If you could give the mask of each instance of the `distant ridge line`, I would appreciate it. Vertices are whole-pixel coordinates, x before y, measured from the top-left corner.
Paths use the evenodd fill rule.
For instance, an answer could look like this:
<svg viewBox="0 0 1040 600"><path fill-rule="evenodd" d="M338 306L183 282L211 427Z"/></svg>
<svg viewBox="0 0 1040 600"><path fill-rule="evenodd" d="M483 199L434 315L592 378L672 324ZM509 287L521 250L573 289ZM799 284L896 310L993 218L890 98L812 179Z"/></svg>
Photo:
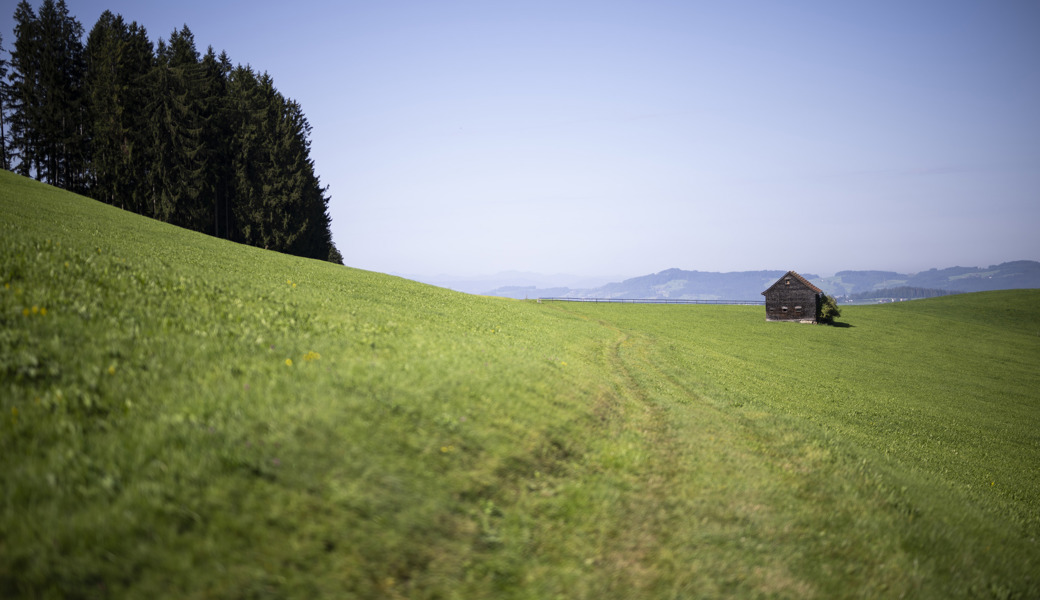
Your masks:
<svg viewBox="0 0 1040 600"><path fill-rule="evenodd" d="M653 298L645 299L613 298L587 298L565 297L540 297L537 301L585 302L600 303L624 303L647 304L695 304L718 305L755 305L760 306L765 304L765 300L715 300L693 299L657 299Z"/></svg>

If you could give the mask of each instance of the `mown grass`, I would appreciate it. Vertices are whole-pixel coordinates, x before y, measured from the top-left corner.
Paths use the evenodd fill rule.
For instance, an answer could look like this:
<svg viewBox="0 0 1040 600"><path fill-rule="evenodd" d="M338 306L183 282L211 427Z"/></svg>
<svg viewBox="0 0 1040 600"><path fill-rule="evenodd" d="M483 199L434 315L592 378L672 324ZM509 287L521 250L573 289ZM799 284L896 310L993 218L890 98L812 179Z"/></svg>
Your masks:
<svg viewBox="0 0 1040 600"><path fill-rule="evenodd" d="M406 597L413 598L750 597L1037 597L1038 581L1040 334L1037 291L966 295L890 306L845 308L845 329L768 323L755 307L542 304L469 296L392 277L243 247L165 226L0 171L0 597Z"/></svg>
<svg viewBox="0 0 1040 600"><path fill-rule="evenodd" d="M782 557L780 582L791 576L821 597L902 596L1030 597L1036 593L1037 538L1040 533L1040 437L1037 426L1040 374L1036 369L1040 341L1036 290L987 293L880 307L844 308L846 327L814 327L762 322L757 310L724 306L710 310L649 306L635 312L618 305L574 305L571 309L632 333L644 349L632 355L628 369L643 380L642 387L658 386L656 395L674 398L670 415L701 413L682 434L697 438L697 423L710 424L713 440L720 423L728 424L727 453L739 448L749 454L738 477L726 476L725 465L709 471L721 477L718 506L724 506L733 481L739 486L725 514L746 524L742 536L768 556ZM711 487L706 483L688 511L695 514ZM683 461L703 460L703 452L683 452ZM746 477L752 464L758 475Z"/></svg>

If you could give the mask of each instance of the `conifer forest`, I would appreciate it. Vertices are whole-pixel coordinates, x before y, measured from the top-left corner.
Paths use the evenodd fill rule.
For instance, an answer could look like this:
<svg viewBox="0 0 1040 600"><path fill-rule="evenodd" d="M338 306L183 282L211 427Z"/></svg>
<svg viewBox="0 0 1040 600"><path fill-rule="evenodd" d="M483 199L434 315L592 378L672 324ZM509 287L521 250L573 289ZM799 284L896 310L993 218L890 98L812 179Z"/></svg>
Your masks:
<svg viewBox="0 0 1040 600"><path fill-rule="evenodd" d="M85 29L62 0L44 0L36 10L25 0L15 6L13 39L0 32L0 167L121 208L206 234L284 253L343 263L331 237L327 189L321 185L310 155L310 125L299 103L278 92L272 77L249 66L234 65L226 52L216 53L211 45L201 54L187 25L152 44L144 26L106 10L84 38Z"/></svg>

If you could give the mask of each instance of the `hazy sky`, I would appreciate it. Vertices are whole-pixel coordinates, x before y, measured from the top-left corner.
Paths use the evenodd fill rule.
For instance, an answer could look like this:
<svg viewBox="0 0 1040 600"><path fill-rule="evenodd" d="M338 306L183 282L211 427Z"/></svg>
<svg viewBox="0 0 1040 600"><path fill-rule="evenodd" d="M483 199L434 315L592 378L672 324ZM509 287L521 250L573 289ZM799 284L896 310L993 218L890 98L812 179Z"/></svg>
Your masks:
<svg viewBox="0 0 1040 600"><path fill-rule="evenodd" d="M1016 259L1040 260L1040 3L1033 0L815 2L657 1L291 2L67 0L88 33L104 8L144 25L154 40L187 23L201 52L210 46L271 75L282 94L298 100L314 129L312 154L319 176L330 188L334 240L349 266L392 273L472 275L514 270L583 275L642 275L672 267L708 271L787 269L826 275L842 269L922 270L930 267L983 266ZM4 1L4 47L13 45L13 0Z"/></svg>

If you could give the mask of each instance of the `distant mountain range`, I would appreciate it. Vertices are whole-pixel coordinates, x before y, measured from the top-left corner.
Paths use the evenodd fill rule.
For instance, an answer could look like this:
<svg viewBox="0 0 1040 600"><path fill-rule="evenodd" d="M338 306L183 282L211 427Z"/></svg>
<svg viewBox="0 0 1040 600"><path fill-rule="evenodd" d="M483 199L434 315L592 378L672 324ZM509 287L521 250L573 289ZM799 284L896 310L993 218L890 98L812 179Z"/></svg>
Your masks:
<svg viewBox="0 0 1040 600"><path fill-rule="evenodd" d="M492 275L474 276L469 277L445 275L425 276L394 273L404 278L457 291L479 295L503 295L501 294L489 294L488 290L508 289L512 288L525 289L537 289L544 293L552 290L585 289L597 287L620 278L607 276L595 277L586 277L563 274L547 275L529 272L507 271ZM520 299L524 298L521 292Z"/></svg>
<svg viewBox="0 0 1040 600"><path fill-rule="evenodd" d="M733 300L759 300L762 292L787 271L776 270L731 272L722 273L669 269L658 273L591 288L539 287L532 285L503 286L482 293L486 295L516 298L563 297L586 298ZM809 273L799 273L829 294L839 298L874 291L880 292L894 288L923 288L959 292L971 292L1007 289L1040 288L1040 261L1013 261L985 268L973 267L953 267L908 274L886 271L842 271L825 278Z"/></svg>

